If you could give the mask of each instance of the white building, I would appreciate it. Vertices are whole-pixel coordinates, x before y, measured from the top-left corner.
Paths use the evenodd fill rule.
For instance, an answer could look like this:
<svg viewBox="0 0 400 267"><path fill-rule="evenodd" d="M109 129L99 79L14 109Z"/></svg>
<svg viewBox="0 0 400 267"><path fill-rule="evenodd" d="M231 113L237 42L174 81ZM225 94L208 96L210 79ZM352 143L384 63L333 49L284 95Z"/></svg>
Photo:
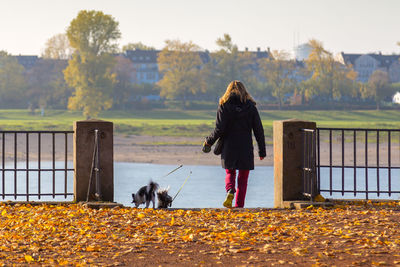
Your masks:
<svg viewBox="0 0 400 267"><path fill-rule="evenodd" d="M299 61L301 61L306 60L312 51L312 47L307 43L303 43L305 44L301 44L294 48L295 59Z"/></svg>
<svg viewBox="0 0 400 267"><path fill-rule="evenodd" d="M392 102L395 103L400 104L400 92L397 92L393 97Z"/></svg>
<svg viewBox="0 0 400 267"><path fill-rule="evenodd" d="M388 72L389 78L391 83L395 83L400 82L400 55L382 55L381 53L377 54L372 53L368 54L347 54L342 52L339 56L339 62L348 66L351 66L358 73L357 80L364 83L368 82L369 78L374 71L379 70Z"/></svg>

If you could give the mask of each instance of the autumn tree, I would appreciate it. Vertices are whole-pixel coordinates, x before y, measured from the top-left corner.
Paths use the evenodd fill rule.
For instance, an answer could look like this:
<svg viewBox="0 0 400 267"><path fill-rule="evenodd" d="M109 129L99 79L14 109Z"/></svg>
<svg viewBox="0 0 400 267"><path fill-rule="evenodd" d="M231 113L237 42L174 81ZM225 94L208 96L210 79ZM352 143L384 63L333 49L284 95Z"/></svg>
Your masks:
<svg viewBox="0 0 400 267"><path fill-rule="evenodd" d="M331 52L325 50L321 42L313 39L308 42L312 48L312 50L309 56L306 60L306 65L307 69L310 74L310 78L307 82L307 87L305 91L306 97L311 97L315 95L323 95L327 97L328 101L341 98L343 94L350 91L344 85L353 86L357 75L351 68L348 68L335 60Z"/></svg>
<svg viewBox="0 0 400 267"><path fill-rule="evenodd" d="M322 43L314 39L309 41L309 45L311 46L312 50L309 56L306 60L306 66L311 76L308 82L308 86L309 86L306 90L306 95L310 97L313 95L323 94L327 94L329 100L332 100L334 96L338 96L338 92L334 91L333 85L333 81L332 68L334 64L332 54L328 51L324 49Z"/></svg>
<svg viewBox="0 0 400 267"><path fill-rule="evenodd" d="M49 59L40 59L29 71L26 76L29 81L27 88L27 94L32 109L39 107L67 108L67 101L72 93L72 89L68 87L64 79L63 70L66 68L67 64L65 60Z"/></svg>
<svg viewBox="0 0 400 267"><path fill-rule="evenodd" d="M271 87L272 91L271 92L274 97L278 99L279 105L279 109L283 108L282 107L283 101L285 94L290 92L290 90L295 82L294 77L295 64L293 60L290 60L288 52L283 51L272 51L272 58L260 59L260 66L262 71L262 75L266 78L267 82Z"/></svg>
<svg viewBox="0 0 400 267"><path fill-rule="evenodd" d="M247 51L243 52L240 52L237 45L233 43L231 38L228 34L224 34L223 38L218 38L216 42L220 49L215 53L214 58L216 60L217 68L217 75L219 75L221 86L225 89L228 84L233 80L241 80L249 87L254 74L252 67L256 60L252 53Z"/></svg>
<svg viewBox="0 0 400 267"><path fill-rule="evenodd" d="M160 53L157 59L160 71L163 75L163 77L158 83L161 89L160 96L170 99L178 99L186 102L190 96L192 96L204 90L204 86L200 74L200 70L202 65L202 61L198 52L201 49L197 45L191 42L184 43L178 40L167 40L165 46Z"/></svg>
<svg viewBox="0 0 400 267"><path fill-rule="evenodd" d="M361 96L364 98L372 98L375 100L376 104L376 109L379 110L381 101L386 97L391 95L392 91L392 89L389 83L389 76L387 72L385 71L379 70L375 70L371 75L367 84L366 85L361 87Z"/></svg>
<svg viewBox="0 0 400 267"><path fill-rule="evenodd" d="M118 28L118 23L112 16L107 15L100 11L80 11L77 17L72 20L67 30L67 34L70 44L75 51L72 58L69 62L68 66L64 72L65 79L70 87L75 89L73 96L69 98L68 108L76 110L83 110L83 114L88 118L97 116L102 109L109 109L112 105L112 90L115 79L115 75L112 70L114 66L114 58L111 53L117 51L117 45L116 40L120 38L120 32Z"/></svg>
<svg viewBox="0 0 400 267"><path fill-rule="evenodd" d="M66 34L57 34L47 40L44 51L43 50L42 56L43 58L52 59L70 59L72 55L73 51L72 47L70 45L68 38Z"/></svg>
<svg viewBox="0 0 400 267"><path fill-rule="evenodd" d="M116 82L114 85L113 101L113 105L122 108L126 108L130 98L133 94L133 88L134 90L133 83L136 78L136 71L131 61L127 58L121 55L116 57L116 63L113 70L116 76Z"/></svg>
<svg viewBox="0 0 400 267"><path fill-rule="evenodd" d="M241 80L247 87L253 89L259 84L255 76L256 59L252 53L247 51L243 52L239 51L238 46L234 44L230 35L225 33L224 36L217 39L216 42L218 46L218 50L210 54L210 61L206 64L204 66L202 70L202 75L207 83L207 94L215 97L216 98L220 97L224 92L228 84L233 80Z"/></svg>
<svg viewBox="0 0 400 267"><path fill-rule="evenodd" d="M151 46L148 46L140 42L136 42L138 43L129 43L123 46L122 48L122 52L124 52L128 50L155 50L155 48Z"/></svg>
<svg viewBox="0 0 400 267"><path fill-rule="evenodd" d="M16 59L4 51L0 51L0 103L4 109L4 107L10 108L21 107L25 107L27 103L25 102L27 101L25 92L26 88L26 82L24 76L24 67L18 63Z"/></svg>

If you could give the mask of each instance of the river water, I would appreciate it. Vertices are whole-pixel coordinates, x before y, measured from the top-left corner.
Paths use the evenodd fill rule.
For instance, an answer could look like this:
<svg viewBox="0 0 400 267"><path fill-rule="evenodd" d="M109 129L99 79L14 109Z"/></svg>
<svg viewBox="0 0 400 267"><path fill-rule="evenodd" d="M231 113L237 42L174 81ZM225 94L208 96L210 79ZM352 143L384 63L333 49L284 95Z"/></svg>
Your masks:
<svg viewBox="0 0 400 267"><path fill-rule="evenodd" d="M221 207L226 195L225 188L225 170L218 166L184 166L168 176L163 178L162 177L177 167L176 165L165 165L134 163L116 163L114 172L115 178L115 193L114 197L116 202L121 203L127 206L131 206L131 194L136 192L141 186L145 185L151 180L155 181L162 187L170 186L169 194L174 197L187 178L187 181L173 202L172 207L177 208L217 208ZM245 207L273 207L273 167L261 166L250 172Z"/></svg>
<svg viewBox="0 0 400 267"><path fill-rule="evenodd" d="M174 208L214 208L221 207L226 194L224 182L225 170L218 166L184 166L166 177L160 178L179 166L175 165L166 165L139 163L132 163L116 162L114 165L114 201L122 204L125 206L131 206L132 196L141 187L148 184L151 179L156 182L162 187L170 187L169 194L174 197L187 178L187 181L175 199L172 206ZM261 166L250 172L246 201L245 207L273 207L273 167L267 167ZM26 171L18 171L14 178L13 163L6 163L5 168L9 170L4 172L4 189L2 181L2 174L0 171L0 193L14 194L15 190L19 194L26 194L27 190L26 181ZM41 193L53 193L53 172L42 172L40 178L41 188ZM54 188L55 192L61 193L65 192L64 184L65 180L65 171L56 171ZM51 196L42 196L39 200L37 196L30 196L29 201L73 201L73 196L57 196L54 198ZM34 194L38 192L38 176L37 171L29 171L29 193ZM67 192L73 192L73 171L67 172ZM16 199L12 196L7 196L2 200L8 200L27 201L26 196L21 195ZM52 162L41 162L41 169L52 168ZM64 169L64 162L55 162L55 168ZM27 165L22 161L17 164L17 169L24 169ZM29 162L29 168L33 169L37 169L37 162ZM73 168L72 162L68 162L68 168Z"/></svg>
<svg viewBox="0 0 400 267"><path fill-rule="evenodd" d="M148 184L150 180L157 182L163 188L170 186L169 194L173 197L177 194L179 189L182 188L171 206L175 208L221 208L226 194L224 180L226 171L219 166L184 166L166 177L162 177L179 166L175 165L165 165L155 164L115 162L114 167L114 200L126 206L133 206L131 194L136 192L141 187ZM274 179L272 166L256 166L255 170L250 172L245 207L252 208L260 207L273 208ZM8 162L4 167L9 170L4 172L4 189L2 181L2 175L0 171L0 193L13 194L16 188L18 194L26 194L26 171L17 171L17 186L15 188L13 164ZM356 183L354 183L354 173L352 169L346 169L344 182L346 191L355 189L362 191L366 189L365 169L359 168L356 173ZM52 172L43 172L41 176L41 193L49 193L53 192ZM360 199L366 198L365 193L359 193L355 196L351 193L342 194L338 192L331 195L327 192L322 192L323 197L335 198ZM55 183L54 188L56 192L64 192L65 171L56 171L55 176ZM332 188L338 190L342 189L342 174L341 169L334 169L332 173ZM29 193L38 193L38 178L37 171L29 171ZM388 169L380 169L379 190L389 191ZM400 192L400 169L394 169L391 173L391 190ZM377 174L376 169L369 169L368 174L368 190L376 190L378 186ZM321 189L330 189L329 168L321 169ZM371 199L399 199L399 193L389 195L385 193L379 195L371 193L367 196ZM73 197L58 196L54 199L50 196L44 196L39 200L52 201L72 201ZM67 179L67 192L73 192L73 172L68 172ZM51 168L51 162L42 162L42 168ZM64 162L56 162L56 168L64 168ZM18 162L18 169L26 166L24 162ZM16 200L26 201L26 197L20 195ZM13 196L7 196L2 200L15 200ZM32 196L29 200L38 201L38 197ZM34 163L30 163L30 168L37 168ZM68 162L68 168L72 168L72 162ZM185 180L188 180L183 187Z"/></svg>

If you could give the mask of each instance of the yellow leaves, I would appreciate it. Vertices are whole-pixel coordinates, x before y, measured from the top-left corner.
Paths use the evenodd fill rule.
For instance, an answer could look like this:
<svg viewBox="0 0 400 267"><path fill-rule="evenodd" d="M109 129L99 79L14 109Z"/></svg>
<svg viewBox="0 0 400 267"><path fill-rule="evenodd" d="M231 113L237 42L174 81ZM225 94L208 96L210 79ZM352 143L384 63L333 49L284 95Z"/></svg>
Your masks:
<svg viewBox="0 0 400 267"><path fill-rule="evenodd" d="M319 259L321 263L331 259L348 256L355 257L364 257L367 251L370 255L392 255L400 249L400 232L398 232L398 211L372 205L366 210L361 207L340 209L284 210L189 210L163 210L123 208L104 210L92 210L79 205L57 206L44 205L31 207L26 205L12 206L0 206L0 214L6 211L0 219L0 260L5 259L5 266L33 263L40 265L101 265L109 260L121 262L121 258L139 254L146 259L147 252L158 246L157 251L167 248L174 250L177 256L185 254L184 248L201 246L204 254L211 254L216 257L232 254L238 257L248 253L264 257L278 257L287 263L289 259L281 257L287 255L293 258L299 257L310 259Z"/></svg>
<svg viewBox="0 0 400 267"><path fill-rule="evenodd" d="M88 252L100 251L102 249L98 246L94 245L89 245L86 249L87 253Z"/></svg>
<svg viewBox="0 0 400 267"><path fill-rule="evenodd" d="M318 194L314 199L314 201L319 202L325 202L325 199L322 195Z"/></svg>
<svg viewBox="0 0 400 267"><path fill-rule="evenodd" d="M142 219L146 217L147 216L143 213L138 213L137 216L137 218Z"/></svg>
<svg viewBox="0 0 400 267"><path fill-rule="evenodd" d="M67 265L69 265L71 263L67 260L62 258L57 260L58 264L62 266Z"/></svg>
<svg viewBox="0 0 400 267"><path fill-rule="evenodd" d="M26 262L29 263L34 262L34 258L33 257L29 255L25 255L25 257L24 257Z"/></svg>
<svg viewBox="0 0 400 267"><path fill-rule="evenodd" d="M185 235L181 237L183 241L187 242L192 241L194 241L194 235L192 234L188 234L190 235Z"/></svg>
<svg viewBox="0 0 400 267"><path fill-rule="evenodd" d="M379 261L379 262L372 261L372 265L375 266L383 266L387 265L387 262L383 261Z"/></svg>
<svg viewBox="0 0 400 267"><path fill-rule="evenodd" d="M241 239L245 239L249 237L249 233L245 231L244 231L240 233L240 237Z"/></svg>
<svg viewBox="0 0 400 267"><path fill-rule="evenodd" d="M295 255L299 256L303 256L307 254L305 253L308 253L308 249L306 248L296 247L292 249L292 251Z"/></svg>

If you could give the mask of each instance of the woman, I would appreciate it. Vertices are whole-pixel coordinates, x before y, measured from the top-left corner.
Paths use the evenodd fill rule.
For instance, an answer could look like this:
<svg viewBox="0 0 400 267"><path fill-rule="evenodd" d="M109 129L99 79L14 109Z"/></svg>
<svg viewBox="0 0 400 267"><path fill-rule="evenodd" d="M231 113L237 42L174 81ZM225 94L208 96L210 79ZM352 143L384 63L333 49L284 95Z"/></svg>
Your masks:
<svg viewBox="0 0 400 267"><path fill-rule="evenodd" d="M221 156L222 167L226 169L225 187L227 192L226 198L223 204L226 208L231 208L235 192L236 194L235 207L243 208L245 200L249 171L254 169L254 162L252 132L253 130L258 146L258 152L260 160L264 159L266 155L264 133L262 123L255 102L244 86L240 81L232 81L228 86L225 93L220 99L218 108L215 128L211 135L206 138L203 147L203 151L207 153L211 150L211 146L216 142L218 138L223 138L223 144ZM236 170L238 170L238 185L235 191Z"/></svg>

